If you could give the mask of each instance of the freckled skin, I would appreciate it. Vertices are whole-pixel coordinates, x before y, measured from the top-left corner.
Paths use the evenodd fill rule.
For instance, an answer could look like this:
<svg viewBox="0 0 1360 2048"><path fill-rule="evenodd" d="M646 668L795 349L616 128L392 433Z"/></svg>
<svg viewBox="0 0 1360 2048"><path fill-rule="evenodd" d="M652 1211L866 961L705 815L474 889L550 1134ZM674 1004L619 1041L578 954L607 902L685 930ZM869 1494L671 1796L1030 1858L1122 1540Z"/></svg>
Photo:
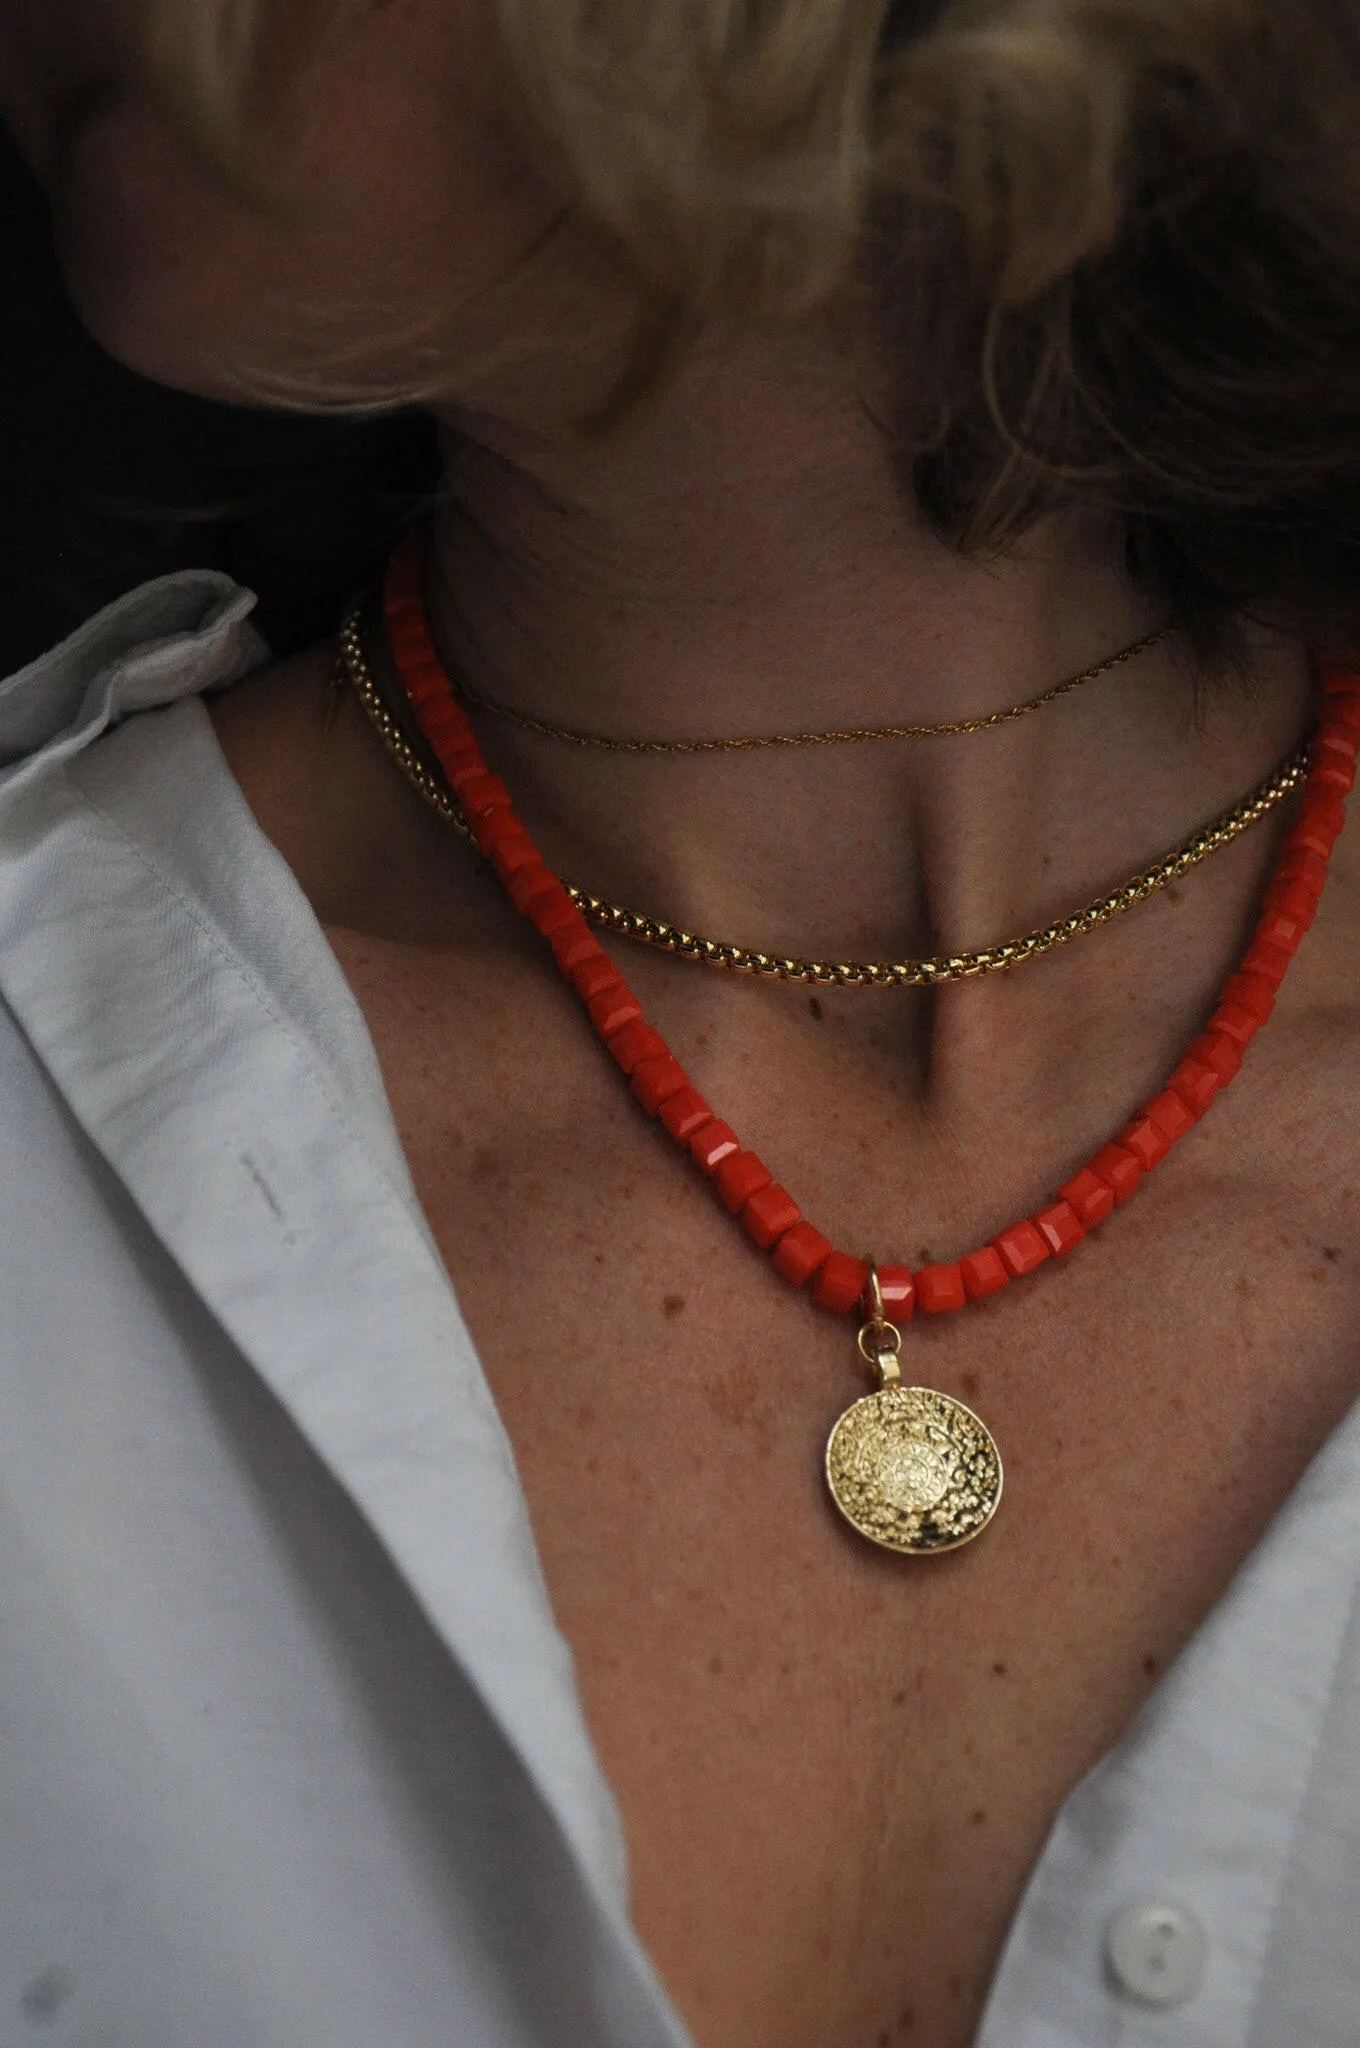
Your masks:
<svg viewBox="0 0 1360 2048"><path fill-rule="evenodd" d="M703 1383L704 1397L714 1415L731 1425L744 1423L750 1415L763 1390L760 1373L749 1367L735 1365L722 1374L709 1377Z"/></svg>
<svg viewBox="0 0 1360 2048"><path fill-rule="evenodd" d="M763 1977L756 2017L703 2021L704 1987L687 1991L704 2048L847 2048L878 2035L958 2048L971 2039L1006 1912L970 1919L1003 1870L1018 1887L1055 1808L1029 1791L1061 1753L1064 1786L1100 1754L1102 1735L1070 1748L1073 1723L1119 1692L1121 1727L1162 1671L1185 1629L1148 1601L1149 1564L1174 1565L1173 1583L1204 1559L1216 1501L1231 1503L1233 1526L1259 1528L1261 1467L1232 1449L1232 1418L1262 1393L1256 1363L1231 1364L1240 1273L1229 1262L1218 1282L1227 1312L1194 1334L1205 1301L1202 1251L1179 1309L1187 1330L1171 1370L1138 1348L1147 1295L1128 1293L1106 1327L1097 1306L1073 1322L1073 1295L1139 1277L1109 1234L1110 1256L1064 1274L1065 1298L1026 1296L1025 1356L1017 1356L1014 1319L910 1326L923 1379L948 1371L997 1425L1008 1469L1007 1521L927 1578L884 1575L873 1557L838 1551L838 1533L807 1517L821 1429L839 1405L842 1333L797 1301L744 1286L743 1246L727 1251L729 1220L687 1200L691 1184L664 1152L615 1211L596 1159L579 1192L649 1244L721 1278L687 1291L684 1317L666 1317L663 1281L651 1296L659 1340L687 1347L662 1362L637 1355L624 1305L620 1353L596 1358L607 1431L629 1442L632 1420L665 1411L667 1442L703 1445L702 1482L672 1457L658 1469L643 1435L634 1492L611 1503L596 1490L586 1512L603 1520L590 1558L643 1561L638 1583L585 1558L571 1443L538 1442L511 1361L496 1375L492 1326L465 1265L474 1333L488 1351L548 1552L550 1579L579 1658L587 1704L624 1804L640 1876L642 1921L677 1986L692 1986L685 1957L712 1951L714 1921L732 1929L777 1879L747 1875L715 1916L715 1862L692 1845L720 1839L722 1863L764 1853L816 1870L825 1839L839 1843L867 1783L892 1785L894 1884L889 1956L865 1960L856 1874L884 1822L881 1796L848 1863L837 1849L837 1907L809 1887L791 1946L763 1924L732 1945L732 1980L745 1998L770 1947L809 1976L791 2004ZM667 1650L618 1652L613 1616L645 1609L695 1674L683 1708ZM1216 1481L1168 1504L1166 1447L1190 1428ZM672 1806L657 1816L658 1753L631 1735L634 1717L674 1745L664 1774ZM706 1581L672 1606L657 1561L675 1554ZM1148 1460L1123 1473L1110 1449L1091 1451L1092 1414L1108 1412L1109 1442ZM425 1197L457 1250L457 1199L426 1179ZM907 1875L930 1859L930 1939L915 1940L925 1903ZM587 1312L563 1355L587 1362L600 1327ZM838 1984L836 2026L801 2015ZM791 1850L767 1819L775 1806L800 1824ZM1206 1243L1231 1240L1231 1205L1206 1225ZM1057 1361L1082 1360L1081 1392L1064 1388ZM1017 1600L1008 1574L1024 1558L1032 1595ZM829 1372L809 1405L807 1375L824 1356ZM1263 1411L1287 1429L1291 1403L1265 1400ZM1110 1544L1111 1530L1129 1531L1137 1550ZM1214 1361L1202 1383L1190 1377L1200 1357ZM1054 1575L1059 1554L1081 1568ZM714 1634L715 1604L731 1615Z"/></svg>

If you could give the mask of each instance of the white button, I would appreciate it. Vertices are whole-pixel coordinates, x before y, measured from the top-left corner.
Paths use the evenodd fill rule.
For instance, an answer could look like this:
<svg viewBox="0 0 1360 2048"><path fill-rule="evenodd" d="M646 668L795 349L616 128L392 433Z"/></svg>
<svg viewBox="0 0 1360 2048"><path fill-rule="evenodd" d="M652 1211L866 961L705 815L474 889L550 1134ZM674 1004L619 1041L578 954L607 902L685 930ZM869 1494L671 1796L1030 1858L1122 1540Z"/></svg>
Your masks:
<svg viewBox="0 0 1360 2048"><path fill-rule="evenodd" d="M1208 1941L1202 1925L1188 1909L1166 1900L1134 1902L1115 1916L1108 1929L1106 1953L1116 1986L1126 1997L1157 2007L1173 2007L1194 1998L1202 1983L1208 1958Z"/></svg>

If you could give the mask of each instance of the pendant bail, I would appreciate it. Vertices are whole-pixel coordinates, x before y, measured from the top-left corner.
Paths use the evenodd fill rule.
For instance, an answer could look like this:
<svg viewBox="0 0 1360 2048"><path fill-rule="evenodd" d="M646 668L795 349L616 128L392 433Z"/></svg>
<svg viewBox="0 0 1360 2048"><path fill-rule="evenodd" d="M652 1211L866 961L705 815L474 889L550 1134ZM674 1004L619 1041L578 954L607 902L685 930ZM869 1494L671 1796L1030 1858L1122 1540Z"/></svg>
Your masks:
<svg viewBox="0 0 1360 2048"><path fill-rule="evenodd" d="M879 1389L901 1383L898 1355L902 1341L900 1329L886 1319L883 1297L875 1262L871 1256L865 1255L869 1276L861 1301L868 1316L858 1333L858 1347L866 1362L876 1367Z"/></svg>

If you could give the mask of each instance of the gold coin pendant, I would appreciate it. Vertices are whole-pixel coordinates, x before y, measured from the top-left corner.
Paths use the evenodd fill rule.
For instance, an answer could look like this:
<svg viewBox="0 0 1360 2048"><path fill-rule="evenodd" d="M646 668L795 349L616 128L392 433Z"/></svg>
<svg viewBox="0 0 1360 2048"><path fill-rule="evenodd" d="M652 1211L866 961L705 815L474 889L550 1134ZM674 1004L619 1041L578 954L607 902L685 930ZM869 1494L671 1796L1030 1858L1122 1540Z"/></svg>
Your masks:
<svg viewBox="0 0 1360 2048"><path fill-rule="evenodd" d="M1002 1493L1002 1470L997 1446L982 1421L960 1401L934 1390L893 1384L855 1401L840 1417L830 1433L826 1453L826 1478L837 1508L860 1534L885 1548L904 1554L927 1554L956 1548L978 1536L994 1515Z"/></svg>

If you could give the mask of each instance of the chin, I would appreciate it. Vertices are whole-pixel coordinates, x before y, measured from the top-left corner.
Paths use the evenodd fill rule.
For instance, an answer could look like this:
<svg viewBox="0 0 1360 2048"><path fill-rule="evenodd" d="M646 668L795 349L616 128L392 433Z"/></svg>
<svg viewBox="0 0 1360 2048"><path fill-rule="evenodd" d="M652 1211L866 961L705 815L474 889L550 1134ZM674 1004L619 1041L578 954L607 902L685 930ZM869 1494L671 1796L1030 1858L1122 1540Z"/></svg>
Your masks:
<svg viewBox="0 0 1360 2048"><path fill-rule="evenodd" d="M105 353L123 366L156 383L206 398L230 398L229 381L200 361L186 345L173 322L160 320L135 292L129 293L122 279L114 290L100 268L84 261L79 251L69 254L63 238L58 237L58 254L67 293L83 326Z"/></svg>
<svg viewBox="0 0 1360 2048"><path fill-rule="evenodd" d="M47 181L57 256L71 301L84 326L107 353L138 374L174 388L214 399L239 399L243 386L230 367L241 351L240 316L260 303L241 260L241 228L220 196L206 188L146 118L125 105L106 108L72 137Z"/></svg>

